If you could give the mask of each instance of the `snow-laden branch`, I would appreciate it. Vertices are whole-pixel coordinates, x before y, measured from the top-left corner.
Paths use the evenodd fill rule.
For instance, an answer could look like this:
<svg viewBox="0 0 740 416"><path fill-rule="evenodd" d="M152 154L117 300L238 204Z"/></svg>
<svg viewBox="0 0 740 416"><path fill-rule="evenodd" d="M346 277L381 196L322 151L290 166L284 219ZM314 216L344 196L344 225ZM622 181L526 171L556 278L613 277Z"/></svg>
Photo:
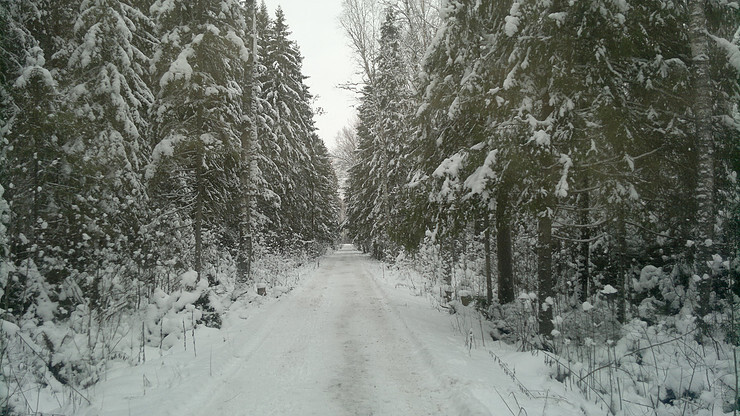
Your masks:
<svg viewBox="0 0 740 416"><path fill-rule="evenodd" d="M737 45L723 38L719 37L709 34L709 37L713 39L717 44L720 48L724 49L727 54L729 64L738 72L740 73L740 47Z"/></svg>

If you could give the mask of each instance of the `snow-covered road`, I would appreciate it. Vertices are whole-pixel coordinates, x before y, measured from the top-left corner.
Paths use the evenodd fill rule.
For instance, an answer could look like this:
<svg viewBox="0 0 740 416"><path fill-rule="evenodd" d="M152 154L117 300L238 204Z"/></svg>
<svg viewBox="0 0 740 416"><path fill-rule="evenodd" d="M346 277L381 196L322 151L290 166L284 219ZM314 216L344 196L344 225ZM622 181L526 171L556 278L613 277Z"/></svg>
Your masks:
<svg viewBox="0 0 740 416"><path fill-rule="evenodd" d="M280 290L274 287L265 298L251 292L232 305L220 329L200 327L195 335L165 351L147 346L147 361L133 367L124 362L112 362L102 381L89 392L92 402L88 407L65 413L81 416L260 416L264 415L383 416L463 415L468 416L504 415L522 413L561 416L605 413L567 390L564 385L547 376L552 371L537 353L517 352L516 347L490 340L482 343L483 324L472 309L451 315L436 306L438 301L417 281L346 246L321 260L321 266L306 273L292 292L278 297ZM475 342L472 351L465 346L465 335L472 329Z"/></svg>
<svg viewBox="0 0 740 416"><path fill-rule="evenodd" d="M356 251L346 248L324 259L319 270L300 288L290 295L266 309L257 319L246 319L239 331L250 339L235 350L235 361L210 389L208 400L193 404L187 414L196 415L443 415L455 414L448 408L449 399L441 384L418 351L403 324L394 313L388 300L368 271L368 260Z"/></svg>

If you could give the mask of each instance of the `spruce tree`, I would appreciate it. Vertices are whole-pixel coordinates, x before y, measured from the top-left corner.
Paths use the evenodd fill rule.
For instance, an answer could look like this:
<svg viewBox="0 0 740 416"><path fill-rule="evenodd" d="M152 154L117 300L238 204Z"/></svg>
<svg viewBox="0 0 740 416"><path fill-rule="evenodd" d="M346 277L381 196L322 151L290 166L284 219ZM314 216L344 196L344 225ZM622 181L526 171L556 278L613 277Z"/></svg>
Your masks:
<svg viewBox="0 0 740 416"><path fill-rule="evenodd" d="M74 116L70 124L76 133L64 144L71 171L69 182L74 192L64 204L76 213L69 216L70 231L68 237L79 254L75 266L80 274L81 287L89 293L95 307L106 307L112 284L101 270L108 267L109 262L116 263L124 269L136 270L130 258L138 245L146 197L142 181L143 169L147 162L149 148L143 132L147 129L146 115L153 98L144 78L146 58L132 43L135 26L132 19L145 20L144 14L121 0L99 1L82 1L75 25L75 35L64 75L65 93L65 104ZM87 276L95 276L91 283Z"/></svg>
<svg viewBox="0 0 740 416"><path fill-rule="evenodd" d="M268 134L266 140L274 139L274 142L266 142L265 145L277 170L270 182L278 184L275 191L280 201L279 210L272 217L275 232L284 243L312 240L311 236L315 234L315 210L317 184L314 170L319 168L313 164L319 159L324 164L324 158L316 159L315 154L317 146L311 105L312 97L305 84L302 72L302 58L295 42L289 38L290 34L282 9L278 8L275 13L275 20L269 25L264 54L264 65L266 69L262 93L267 105L271 109ZM307 216L301 213L311 213Z"/></svg>
<svg viewBox="0 0 740 416"><path fill-rule="evenodd" d="M350 170L350 189L362 190L362 195L352 196L348 204L348 218L351 225L350 231L353 236L371 246L375 256L381 258L396 251L393 239L400 241L406 237L392 232L403 223L393 221L399 218L404 202L402 187L407 181L410 166L406 163L407 145L406 138L410 130L409 121L412 106L400 46L401 36L394 10L388 7L381 30L374 82L365 89L359 113L360 126L358 130L358 164Z"/></svg>
<svg viewBox="0 0 740 416"><path fill-rule="evenodd" d="M240 161L243 92L241 83L245 78L242 72L251 56L245 43L246 25L242 6L236 1L224 0L219 2L201 1L156 2L150 9L156 14L160 36L160 43L153 63L157 85L155 105L152 112L156 145L147 173L152 191L162 196L159 200L162 209L176 216L185 213L184 220L192 226L191 246L194 260L190 264L201 276L204 271L204 246L218 236L235 242L240 214L233 209L239 207L238 172ZM214 284L213 276L209 274L209 283Z"/></svg>
<svg viewBox="0 0 740 416"><path fill-rule="evenodd" d="M380 184L377 175L373 174L371 163L374 159L374 139L368 126L372 125L375 121L374 107L372 101L373 94L370 87L366 87L358 111L359 123L357 129L358 142L356 152L356 161L349 171L346 200L347 208L347 227L348 235L363 252L369 252L374 246L373 226L376 220L374 209Z"/></svg>

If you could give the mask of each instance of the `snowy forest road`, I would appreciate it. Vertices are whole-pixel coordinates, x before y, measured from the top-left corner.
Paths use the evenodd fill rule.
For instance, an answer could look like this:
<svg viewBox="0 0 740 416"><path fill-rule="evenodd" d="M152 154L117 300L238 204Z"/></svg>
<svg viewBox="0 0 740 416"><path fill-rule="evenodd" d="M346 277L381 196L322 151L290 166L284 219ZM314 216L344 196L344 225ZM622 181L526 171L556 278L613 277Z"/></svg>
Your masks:
<svg viewBox="0 0 740 416"><path fill-rule="evenodd" d="M260 317L246 319L239 331L252 336L242 337L249 340L235 349L233 363L224 374L215 375L214 386L204 386L210 393L206 400L200 399L184 413L195 416L215 415L447 415L456 413L450 406L449 394L423 357L383 291L372 278L366 257L346 247L323 260L321 266L304 284L282 300L268 307Z"/></svg>

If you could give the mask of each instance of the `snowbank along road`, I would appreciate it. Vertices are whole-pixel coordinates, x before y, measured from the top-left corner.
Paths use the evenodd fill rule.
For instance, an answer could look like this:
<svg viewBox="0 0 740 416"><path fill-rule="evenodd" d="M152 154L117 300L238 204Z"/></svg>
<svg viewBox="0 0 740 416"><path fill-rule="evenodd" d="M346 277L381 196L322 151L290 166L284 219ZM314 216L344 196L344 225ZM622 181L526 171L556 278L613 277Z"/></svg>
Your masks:
<svg viewBox="0 0 740 416"><path fill-rule="evenodd" d="M203 415L454 415L441 383L422 356L382 290L373 279L368 269L369 261L358 252L346 247L321 261L322 265L299 289L269 307L257 318L245 320L238 332L251 335L234 353L235 359L223 374L217 375L209 395L185 407L183 414Z"/></svg>

